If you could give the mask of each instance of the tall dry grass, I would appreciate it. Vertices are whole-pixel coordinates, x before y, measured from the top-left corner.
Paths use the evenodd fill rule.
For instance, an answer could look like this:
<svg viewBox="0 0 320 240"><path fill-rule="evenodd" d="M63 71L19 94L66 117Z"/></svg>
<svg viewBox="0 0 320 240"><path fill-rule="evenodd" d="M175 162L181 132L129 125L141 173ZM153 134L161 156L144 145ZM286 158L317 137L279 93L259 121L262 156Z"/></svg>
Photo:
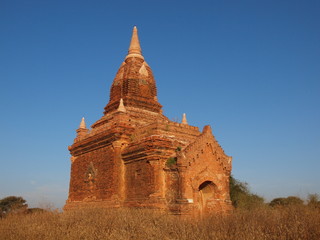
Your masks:
<svg viewBox="0 0 320 240"><path fill-rule="evenodd" d="M276 208L265 207L249 211L238 211L226 216L213 215L202 219L194 220L183 220L176 217L145 209L92 209L61 213L53 212L40 212L24 215L12 215L0 220L0 240L21 239L39 240L56 239L85 240L108 239L144 239L142 240L155 239L159 240L166 239L199 239L204 240L208 239L227 240L270 240L282 239L285 240L320 240L320 209L312 208L305 206L294 206L296 207Z"/></svg>

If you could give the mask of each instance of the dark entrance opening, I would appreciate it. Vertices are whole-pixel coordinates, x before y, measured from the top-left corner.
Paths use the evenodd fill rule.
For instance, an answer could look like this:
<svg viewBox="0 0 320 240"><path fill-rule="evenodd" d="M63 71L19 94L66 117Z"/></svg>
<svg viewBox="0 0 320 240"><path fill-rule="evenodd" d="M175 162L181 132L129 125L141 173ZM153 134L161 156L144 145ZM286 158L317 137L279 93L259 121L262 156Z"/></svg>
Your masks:
<svg viewBox="0 0 320 240"><path fill-rule="evenodd" d="M199 199L200 209L202 213L205 209L206 209L208 200L209 199L214 197L215 187L214 183L210 181L206 181L201 184L200 183L199 190Z"/></svg>

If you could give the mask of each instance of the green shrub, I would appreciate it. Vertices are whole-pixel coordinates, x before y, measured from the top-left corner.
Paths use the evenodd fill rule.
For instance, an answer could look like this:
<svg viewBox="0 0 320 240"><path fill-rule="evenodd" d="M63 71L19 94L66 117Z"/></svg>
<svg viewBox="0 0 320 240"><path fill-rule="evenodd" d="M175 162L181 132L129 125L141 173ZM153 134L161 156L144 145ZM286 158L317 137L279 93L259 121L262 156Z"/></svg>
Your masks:
<svg viewBox="0 0 320 240"><path fill-rule="evenodd" d="M255 194L251 193L248 187L248 184L246 183L241 182L233 177L234 176L230 176L230 180L229 184L230 188L230 196L232 203L235 208L242 209L253 209L259 207L264 206L264 198L261 197Z"/></svg>
<svg viewBox="0 0 320 240"><path fill-rule="evenodd" d="M290 196L286 198L276 198L271 201L269 205L273 207L277 206L281 206L298 205L303 205L303 200L295 196Z"/></svg>
<svg viewBox="0 0 320 240"><path fill-rule="evenodd" d="M170 167L176 164L177 162L177 158L175 157L171 157L167 159L169 160L166 161L166 165L169 167Z"/></svg>
<svg viewBox="0 0 320 240"><path fill-rule="evenodd" d="M10 196L9 196L2 199L0 199L0 217L3 217L9 214L10 213L19 213L24 212L27 210L28 206L26 203L26 199L25 201L22 197Z"/></svg>

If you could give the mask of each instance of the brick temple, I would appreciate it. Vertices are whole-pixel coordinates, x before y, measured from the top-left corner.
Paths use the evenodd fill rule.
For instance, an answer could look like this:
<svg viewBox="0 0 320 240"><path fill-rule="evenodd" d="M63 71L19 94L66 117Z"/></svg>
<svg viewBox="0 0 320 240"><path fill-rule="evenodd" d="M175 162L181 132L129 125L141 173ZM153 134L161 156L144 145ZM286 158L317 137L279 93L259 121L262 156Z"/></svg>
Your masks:
<svg viewBox="0 0 320 240"><path fill-rule="evenodd" d="M104 109L103 116L88 129L83 118L77 131L77 135L69 149L71 155L71 175L68 199L65 206L66 210L78 208L95 207L140 207L161 209L174 214L187 214L194 215L213 212L223 212L232 209L229 191L229 179L231 171L231 157L227 156L213 135L210 126L205 126L201 132L197 127L189 125L184 113L181 123L170 121L162 112L162 105L158 102L156 83L151 69L143 57L138 37L137 28L134 27L128 53L115 76L111 87L109 102Z"/></svg>

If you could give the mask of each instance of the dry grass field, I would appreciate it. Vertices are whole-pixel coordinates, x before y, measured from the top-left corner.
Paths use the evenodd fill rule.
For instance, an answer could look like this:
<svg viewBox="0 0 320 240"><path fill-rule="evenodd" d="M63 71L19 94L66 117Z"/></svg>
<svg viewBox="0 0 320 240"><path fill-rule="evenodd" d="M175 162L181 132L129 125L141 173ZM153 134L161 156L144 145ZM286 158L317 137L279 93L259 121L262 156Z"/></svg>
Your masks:
<svg viewBox="0 0 320 240"><path fill-rule="evenodd" d="M108 239L144 239L142 240L155 239L159 240L166 239L177 239L181 240L188 239L247 240L319 240L320 238L320 210L315 208L304 206L293 206L289 207L280 207L276 208L264 207L249 211L237 210L232 214L225 216L215 215L196 220L182 220L175 216L168 215L150 210L142 209L94 209L60 213L52 211L27 214L20 214L10 215L4 218L0 219L0 239L3 240L17 239L38 240L68 239L77 240L81 239L85 240Z"/></svg>

